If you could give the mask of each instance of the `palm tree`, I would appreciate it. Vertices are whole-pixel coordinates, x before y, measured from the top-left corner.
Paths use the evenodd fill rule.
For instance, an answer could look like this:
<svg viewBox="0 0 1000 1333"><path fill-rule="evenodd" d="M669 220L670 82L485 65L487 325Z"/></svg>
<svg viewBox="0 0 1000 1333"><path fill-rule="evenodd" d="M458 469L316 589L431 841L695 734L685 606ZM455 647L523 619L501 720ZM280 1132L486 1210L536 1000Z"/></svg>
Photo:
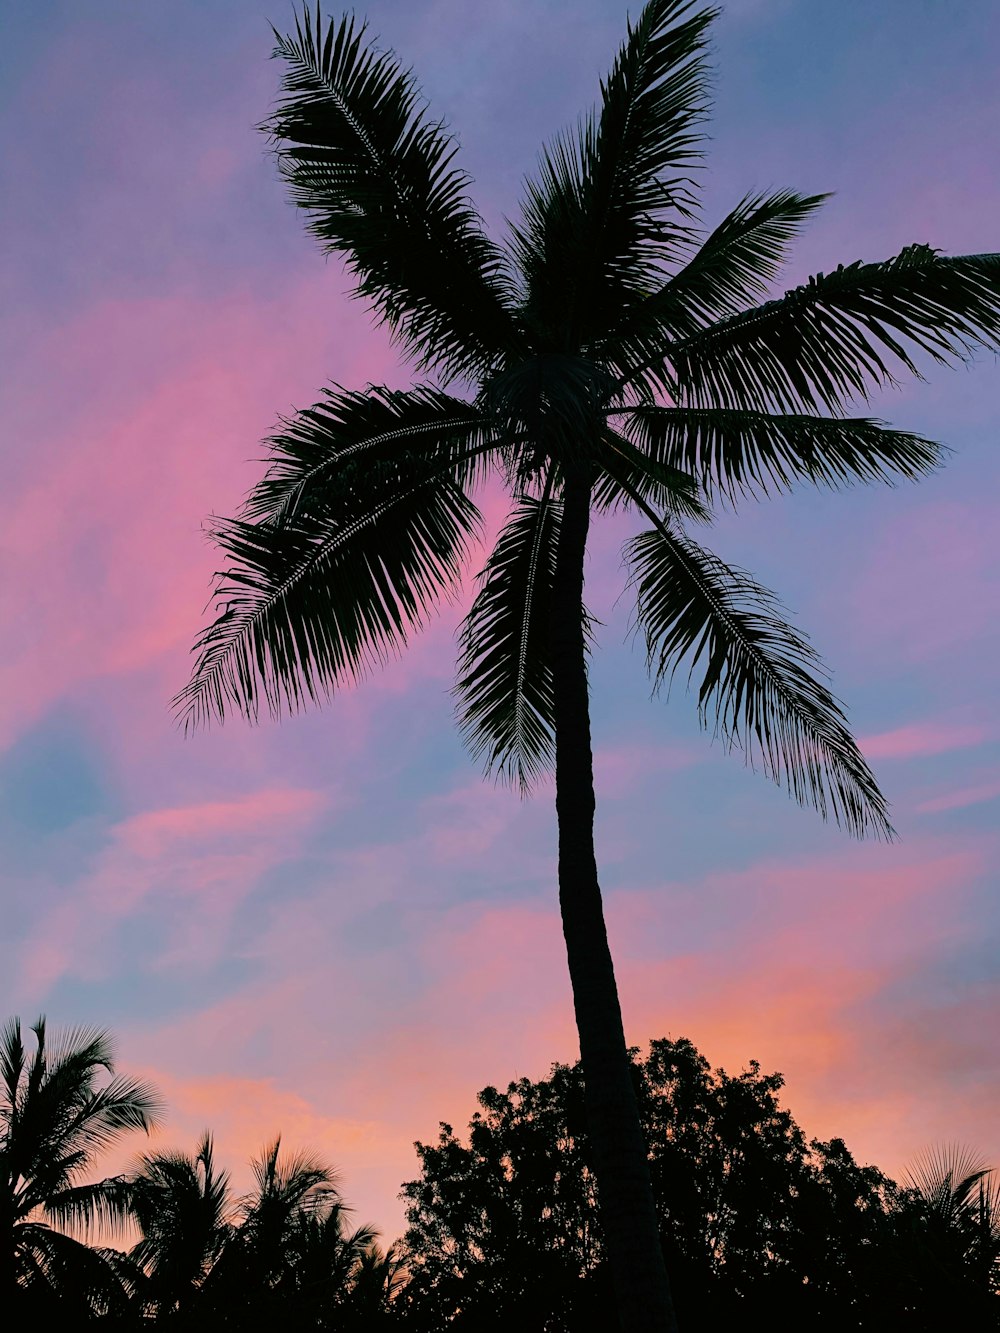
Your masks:
<svg viewBox="0 0 1000 1333"><path fill-rule="evenodd" d="M237 1236L226 1281L228 1290L250 1299L257 1319L265 1321L270 1310L278 1323L292 1323L297 1327L325 1327L325 1316L347 1299L360 1272L367 1272L377 1233L369 1226L347 1229L345 1209L335 1184L335 1173L313 1156L301 1153L279 1159L281 1142L278 1138L251 1164L256 1188L242 1201Z"/></svg>
<svg viewBox="0 0 1000 1333"><path fill-rule="evenodd" d="M369 1226L351 1232L344 1226L345 1209L336 1190L333 1171L305 1153L279 1159L280 1139L273 1142L251 1165L256 1187L240 1200L232 1197L228 1173L216 1168L212 1137L205 1133L193 1158L176 1150L142 1157L131 1181L133 1214L143 1234L130 1257L146 1275L144 1302L159 1318L190 1329L230 1324L256 1326L271 1319L304 1327L346 1298L376 1237Z"/></svg>
<svg viewBox="0 0 1000 1333"><path fill-rule="evenodd" d="M228 1173L215 1168L213 1138L206 1131L193 1158L176 1150L142 1156L130 1181L133 1215L143 1235L130 1254L132 1259L146 1275L146 1300L161 1318L174 1315L187 1320L201 1302L203 1289L234 1233L229 1214L232 1208Z"/></svg>
<svg viewBox="0 0 1000 1333"><path fill-rule="evenodd" d="M915 1216L909 1211L909 1220L917 1225L911 1238L920 1261L920 1279L931 1289L920 1294L924 1304L935 1294L953 1309L956 1293L966 1292L969 1299L995 1305L1000 1282L1000 1183L994 1170L972 1151L955 1144L929 1149L917 1159L906 1174L906 1183L915 1194L918 1205Z"/></svg>
<svg viewBox="0 0 1000 1333"><path fill-rule="evenodd" d="M405 1264L399 1245L390 1245L384 1252L372 1238L359 1254L352 1273L350 1288L338 1312L338 1326L346 1333L356 1329L360 1333L374 1333L377 1329L391 1326L394 1300L405 1284L406 1274Z"/></svg>
<svg viewBox="0 0 1000 1333"><path fill-rule="evenodd" d="M82 1301L87 1310L102 1314L126 1303L124 1288L107 1252L90 1247L69 1232L127 1224L131 1215L128 1184L120 1177L87 1184L79 1181L92 1170L97 1154L134 1129L148 1131L154 1124L159 1101L149 1085L114 1074L113 1054L108 1035L98 1030L78 1028L67 1031L53 1046L49 1041L44 1017L34 1023L35 1049L30 1055L25 1049L20 1021L13 1017L0 1033L0 1292L8 1307L26 1301Z"/></svg>
<svg viewBox="0 0 1000 1333"><path fill-rule="evenodd" d="M698 228L695 179L707 102L706 36L716 13L685 0L650 0L628 32L591 118L545 151L505 246L489 239L454 162L455 142L424 110L413 78L349 16L325 26L305 8L291 35L275 34L285 94L266 125L291 195L326 251L342 255L364 299L426 382L407 390L330 388L273 435L271 465L237 517L212 529L229 566L216 582L217 617L200 636L192 679L176 700L188 726L229 712L293 711L359 677L401 649L442 598L457 589L480 525L474 488L497 473L511 494L511 512L487 561L462 632L457 698L461 730L488 770L528 787L543 770L555 767L560 899L607 1242L622 1318L630 1330L675 1328L605 927L593 844L594 796L586 661L592 629L583 600L584 560L591 516L626 508L646 524L625 549L654 681L665 684L683 662L697 675L701 718L791 792L855 833L891 834L886 804L803 635L786 622L772 593L698 544L682 524L710 518L712 505L795 487L920 477L940 460L933 442L845 412L850 402L926 357L948 363L1000 338L1000 255L947 257L918 244L883 262L843 265L761 305L791 241L824 198L783 191L746 197L710 232Z"/></svg>

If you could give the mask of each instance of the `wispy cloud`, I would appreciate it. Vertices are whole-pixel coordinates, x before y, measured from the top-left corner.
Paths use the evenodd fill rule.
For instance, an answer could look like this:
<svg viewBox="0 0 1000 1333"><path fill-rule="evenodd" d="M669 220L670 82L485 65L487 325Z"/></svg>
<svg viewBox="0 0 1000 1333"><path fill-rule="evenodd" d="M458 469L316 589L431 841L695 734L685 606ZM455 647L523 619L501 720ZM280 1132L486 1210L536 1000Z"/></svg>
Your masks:
<svg viewBox="0 0 1000 1333"><path fill-rule="evenodd" d="M238 903L251 893L265 871L288 857L305 828L330 799L317 791L279 789L254 792L242 797L200 805L144 812L115 826L94 868L77 883L53 891L51 905L40 913L36 928L21 946L16 991L37 1007L54 983L65 976L100 976L113 964L107 950L121 924L141 911L155 910L166 902L183 909L168 913L151 961L161 966L173 959L207 967L217 960Z"/></svg>
<svg viewBox="0 0 1000 1333"><path fill-rule="evenodd" d="M966 808L1000 799L1000 781L991 780L979 784L960 788L920 802L915 808L920 813L931 814Z"/></svg>
<svg viewBox="0 0 1000 1333"><path fill-rule="evenodd" d="M859 742L862 750L870 760L898 760L937 755L977 747L989 742L996 737L996 728L987 724L952 724L930 721L924 721L903 726L888 731L862 737Z"/></svg>

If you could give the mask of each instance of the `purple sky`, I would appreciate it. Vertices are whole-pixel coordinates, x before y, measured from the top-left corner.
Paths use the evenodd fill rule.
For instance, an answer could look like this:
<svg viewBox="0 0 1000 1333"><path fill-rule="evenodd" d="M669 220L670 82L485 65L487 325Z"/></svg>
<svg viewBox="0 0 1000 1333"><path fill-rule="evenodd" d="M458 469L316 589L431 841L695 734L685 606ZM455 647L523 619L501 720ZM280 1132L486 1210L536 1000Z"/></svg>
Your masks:
<svg viewBox="0 0 1000 1333"><path fill-rule="evenodd" d="M229 513L259 472L260 442L279 413L310 404L323 382L409 381L288 206L255 125L267 112L279 79L266 22L289 23L287 3L0 0L0 99L7 131L0 143L0 336L4 436L0 738L3 1012L106 1025L118 1035L123 1066L155 1076L172 1108L163 1141L189 1145L207 1124L233 1168L277 1130L337 1162L348 1202L392 1237L402 1226L397 1187L417 1171L411 1140L432 1138L439 1118L464 1126L479 1089L576 1055L554 891L554 819L550 790L527 802L483 782L455 736L449 696L460 607L442 616L397 665L322 711L253 730L239 723L183 741L166 706L185 678L215 559L199 532L208 512ZM811 1135L842 1134L859 1157L896 1173L929 1142L963 1140L997 1162L1000 729L997 713L1000 366L987 357L879 397L869 410L954 447L947 469L918 487L794 495L720 520L715 547L777 589L821 650L894 808L898 846L854 845L700 736L684 692L653 702L621 589L620 524L596 530L587 593L604 626L592 672L602 870L630 1040L688 1035L713 1062L737 1068L753 1057L787 1074L787 1103ZM733 0L717 28L717 104L705 182L709 221L753 187L837 192L802 242L784 286L840 262L883 258L916 240L956 253L1000 249L1000 183L993 126L1000 122L1000 20L994 2ZM591 102L624 27L625 6L603 0L495 4L374 0L371 26L414 65L433 107L455 127L489 222L511 215L539 144Z"/></svg>

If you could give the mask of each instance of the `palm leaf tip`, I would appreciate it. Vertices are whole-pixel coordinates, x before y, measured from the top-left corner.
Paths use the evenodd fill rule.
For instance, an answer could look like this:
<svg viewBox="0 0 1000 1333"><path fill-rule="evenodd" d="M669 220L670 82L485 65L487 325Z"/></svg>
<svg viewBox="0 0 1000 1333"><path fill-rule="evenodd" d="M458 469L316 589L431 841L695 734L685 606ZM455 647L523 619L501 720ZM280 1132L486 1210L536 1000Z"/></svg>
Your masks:
<svg viewBox="0 0 1000 1333"><path fill-rule="evenodd" d="M637 622L645 632L649 665L656 688L670 682L683 662L688 663L688 682L701 671L698 699L700 718L729 744L743 749L749 764L759 761L769 779L785 786L791 797L832 819L856 837L871 833L889 841L894 835L884 797L849 730L843 708L820 678L820 661L805 637L784 620L775 597L743 571L728 565L676 530L662 524L632 540L626 550L637 595Z"/></svg>
<svg viewBox="0 0 1000 1333"><path fill-rule="evenodd" d="M474 375L494 361L518 339L511 316L512 286L505 255L488 239L482 221L466 194L468 177L452 165L457 145L441 124L428 117L412 73L403 69L392 52L380 50L350 14L325 26L306 6L289 37L276 33L275 55L285 63L282 100L262 129L271 137L294 203L307 212L309 227L327 250L341 253L358 281L354 294L368 301L418 363L452 375Z"/></svg>
<svg viewBox="0 0 1000 1333"><path fill-rule="evenodd" d="M841 265L829 274L820 273L778 299L714 322L677 341L668 353L684 403L793 412L821 408L839 414L851 400L865 399L873 387L896 383L900 370L920 376L919 355L946 364L971 358L977 349L1000 350L1000 254L945 257L927 245L911 245L887 261Z"/></svg>

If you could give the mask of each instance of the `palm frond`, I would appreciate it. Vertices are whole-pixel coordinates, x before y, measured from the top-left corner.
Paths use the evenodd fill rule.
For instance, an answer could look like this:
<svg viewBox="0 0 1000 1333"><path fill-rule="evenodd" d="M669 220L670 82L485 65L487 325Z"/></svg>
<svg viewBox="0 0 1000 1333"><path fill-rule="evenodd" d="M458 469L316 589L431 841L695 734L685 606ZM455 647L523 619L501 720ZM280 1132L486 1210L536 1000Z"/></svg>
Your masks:
<svg viewBox="0 0 1000 1333"><path fill-rule="evenodd" d="M602 89L602 105L593 140L588 139L584 161L586 205L599 228L598 235L604 270L637 287L636 266L650 276L661 271L665 257L672 253L664 215L672 212L687 216L693 203L690 178L684 174L701 158L702 124L707 112L708 68L705 56L708 30L721 11L713 8L696 8L692 0L652 0L643 9L635 26L629 25L627 38Z"/></svg>
<svg viewBox="0 0 1000 1333"><path fill-rule="evenodd" d="M282 101L263 127L278 146L278 159L294 202L309 215L309 227L329 251L341 252L357 281L356 295L368 301L418 362L450 375L479 373L518 344L518 334L510 312L510 281L503 252L486 237L481 220L466 195L468 177L452 165L457 145L441 124L428 118L411 72L404 71L392 53L379 51L350 14L323 27L318 7L314 18L306 4L291 36L276 32L275 56L285 63Z"/></svg>
<svg viewBox="0 0 1000 1333"><path fill-rule="evenodd" d="M16 1016L6 1022L0 1035L0 1074L4 1087L4 1101L0 1108L0 1119L6 1125L8 1138L13 1131L18 1115L22 1084L26 1068L26 1053L22 1037L20 1021Z"/></svg>
<svg viewBox="0 0 1000 1333"><path fill-rule="evenodd" d="M243 1200L244 1213L249 1218L275 1206L286 1217L298 1211L311 1212L328 1206L336 1196L336 1172L312 1154L304 1152L280 1155L281 1140L279 1136L250 1163L257 1189Z"/></svg>
<svg viewBox="0 0 1000 1333"><path fill-rule="evenodd" d="M637 618L646 638L649 665L657 686L670 681L682 662L689 662L688 680L700 669L699 713L731 745L741 746L750 762L759 759L767 776L784 785L798 802L811 805L859 837L870 829L885 838L893 836L883 795L850 733L841 705L814 674L820 662L805 637L782 618L775 597L743 571L728 565L664 522L633 539L626 548L637 593Z"/></svg>
<svg viewBox="0 0 1000 1333"><path fill-rule="evenodd" d="M940 1220L948 1224L954 1224L974 1214L979 1200L980 1186L986 1186L994 1173L982 1156L961 1144L950 1144L933 1146L917 1156L905 1173L906 1182L918 1192L923 1200Z"/></svg>
<svg viewBox="0 0 1000 1333"><path fill-rule="evenodd" d="M340 484L317 507L278 524L221 520L212 535L230 563L217 578L215 599L218 615L196 642L197 661L190 681L174 702L188 727L223 715L231 705L256 718L262 694L272 714L292 711L365 674L403 646L409 632L423 625L438 599L458 587L468 546L481 527L478 510L454 477L455 470L491 445L466 450L444 447L437 458L409 454L363 468L356 463L349 478L339 469Z"/></svg>
<svg viewBox="0 0 1000 1333"><path fill-rule="evenodd" d="M688 172L698 157L707 98L706 34L718 11L696 8L691 0L652 0L643 9L602 86L601 112L583 124L575 138L563 136L543 154L539 180L527 182L522 223L513 230L514 249L526 284L526 312L533 327L550 337L559 329L561 347L576 350L615 320L623 305L643 295L686 239L693 200Z"/></svg>
<svg viewBox="0 0 1000 1333"><path fill-rule="evenodd" d="M131 1183L124 1177L114 1177L95 1183L67 1188L49 1196L44 1205L46 1216L59 1226L74 1234L88 1235L95 1231L114 1231L124 1229L133 1218L133 1193Z"/></svg>
<svg viewBox="0 0 1000 1333"><path fill-rule="evenodd" d="M894 370L921 374L915 358L920 352L943 364L969 357L977 348L1000 349L1000 254L944 257L927 245L912 245L885 262L840 266L830 275L819 274L781 298L708 326L668 350L681 403L697 406L724 406L758 410L840 412L851 399L864 398L872 387L894 382Z"/></svg>
<svg viewBox="0 0 1000 1333"><path fill-rule="evenodd" d="M642 451L629 439L609 427L602 434L602 447L599 454L599 472L593 488L593 504L599 511L629 506L636 492L657 510L703 522L710 521L711 514L705 503L701 486L690 472L650 450Z"/></svg>
<svg viewBox="0 0 1000 1333"><path fill-rule="evenodd" d="M148 1272L160 1299L170 1301L202 1280L231 1238L232 1230L227 1218L230 1206L229 1173L215 1169L212 1137L206 1131L193 1158L184 1153L170 1150L141 1156L129 1181L132 1208L143 1235L131 1252L131 1258Z"/></svg>
<svg viewBox="0 0 1000 1333"><path fill-rule="evenodd" d="M245 504L243 517L252 521L293 519L300 506L316 508L329 490L353 484L373 465L412 453L439 453L443 443L466 445L483 439L485 424L481 413L472 405L431 386L418 386L405 392L372 385L362 392L337 388L323 390L319 402L282 422L283 429L268 439L271 450L268 471L252 490ZM483 455L460 455L453 478L464 487L472 484Z"/></svg>
<svg viewBox="0 0 1000 1333"><path fill-rule="evenodd" d="M623 430L656 465L674 468L694 479L711 496L718 494L733 502L741 495L754 498L791 489L799 480L835 488L858 482L892 482L899 478L916 481L941 463L944 450L937 443L870 418L820 417L802 414L777 414L725 408L676 408L642 405L623 412Z"/></svg>
<svg viewBox="0 0 1000 1333"><path fill-rule="evenodd" d="M738 314L767 293L786 258L788 247L806 221L828 196L802 196L788 190L746 196L703 242L682 268L643 300L630 305L616 326L610 328L600 341L599 352L631 388L654 390L670 382L661 372L668 343L691 335L712 322Z"/></svg>
<svg viewBox="0 0 1000 1333"><path fill-rule="evenodd" d="M743 310L754 300L764 296L786 260L788 248L812 214L825 202L829 195L802 196L790 190L746 195L706 239L698 250L647 304L661 313L671 330L693 329Z"/></svg>
<svg viewBox="0 0 1000 1333"><path fill-rule="evenodd" d="M55 1080L64 1068L75 1070L88 1069L95 1072L100 1069L111 1071L114 1059L114 1049L111 1035L106 1030L89 1025L72 1025L59 1029L53 1034L48 1033L44 1020L40 1019L35 1029L36 1034L44 1033L44 1040L39 1043L44 1050L49 1070L49 1080ZM76 1079L77 1075L71 1073L70 1078Z"/></svg>
<svg viewBox="0 0 1000 1333"><path fill-rule="evenodd" d="M63 1317L70 1316L73 1321L89 1316L123 1316L129 1307L129 1295L121 1280L121 1265L109 1261L105 1250L93 1248L66 1234L38 1223L28 1223L15 1229L16 1263L22 1283L28 1286L47 1286L59 1299Z"/></svg>
<svg viewBox="0 0 1000 1333"><path fill-rule="evenodd" d="M487 771L517 783L524 792L554 760L553 704L549 620L561 507L552 497L551 482L539 498L520 495L480 576L481 585L461 630L459 671L456 689L460 729L474 757L484 762Z"/></svg>

